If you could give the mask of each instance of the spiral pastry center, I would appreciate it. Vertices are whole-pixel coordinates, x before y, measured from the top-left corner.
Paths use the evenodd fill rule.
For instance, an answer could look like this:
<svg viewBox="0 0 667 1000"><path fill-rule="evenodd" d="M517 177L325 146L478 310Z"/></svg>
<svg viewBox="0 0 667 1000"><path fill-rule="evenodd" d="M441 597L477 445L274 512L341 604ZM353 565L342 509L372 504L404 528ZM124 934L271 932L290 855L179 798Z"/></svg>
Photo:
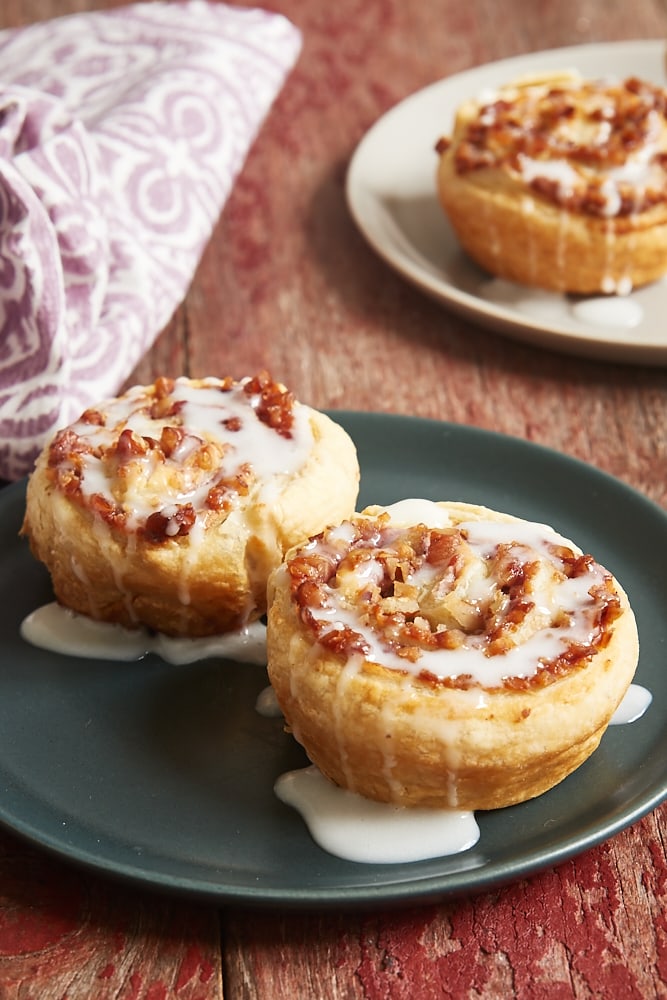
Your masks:
<svg viewBox="0 0 667 1000"><path fill-rule="evenodd" d="M435 528L422 524L403 526L393 523L388 512L376 518L357 517L318 536L291 556L285 567L301 618L320 644L343 658L358 657L447 686L465 688L473 686L522 688L547 684L584 663L609 641L610 626L621 611L611 575L590 556L574 552L556 533L542 525L471 521Z"/></svg>

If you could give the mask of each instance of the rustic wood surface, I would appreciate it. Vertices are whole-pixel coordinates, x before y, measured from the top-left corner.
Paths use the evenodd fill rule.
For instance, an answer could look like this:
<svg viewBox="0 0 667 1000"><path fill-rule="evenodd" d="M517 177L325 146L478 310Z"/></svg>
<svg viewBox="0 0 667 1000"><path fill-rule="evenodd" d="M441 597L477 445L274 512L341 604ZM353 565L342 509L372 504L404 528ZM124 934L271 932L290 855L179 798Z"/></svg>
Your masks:
<svg viewBox="0 0 667 1000"><path fill-rule="evenodd" d="M542 443L596 465L667 506L667 371L578 359L513 342L451 315L393 275L359 236L344 205L344 173L356 144L371 124L397 101L434 80L477 64L529 51L586 42L667 36L666 0L503 0L335 0L274 0L266 6L284 13L303 30L304 51L251 152L182 306L129 381L150 381L157 375L245 374L266 366L311 405L414 414L489 428ZM524 881L474 898L394 912L290 914L225 910L120 886L54 859L8 835L0 835L0 1000L220 1000L433 998L557 1000L595 998L642 1000L667 996L667 812L666 805L595 850ZM117 5L89 0L2 0L0 27L15 27L46 17Z"/></svg>

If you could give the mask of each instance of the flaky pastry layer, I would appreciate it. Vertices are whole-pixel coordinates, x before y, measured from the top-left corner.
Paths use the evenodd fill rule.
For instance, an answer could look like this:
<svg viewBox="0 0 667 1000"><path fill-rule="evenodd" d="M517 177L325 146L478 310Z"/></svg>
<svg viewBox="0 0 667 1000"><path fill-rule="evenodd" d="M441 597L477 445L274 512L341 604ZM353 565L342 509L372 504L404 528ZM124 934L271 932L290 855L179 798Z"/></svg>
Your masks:
<svg viewBox="0 0 667 1000"><path fill-rule="evenodd" d="M667 91L635 79L614 83L584 80L573 72L515 81L487 98L468 101L458 109L453 134L439 142L438 196L458 239L470 257L491 274L526 285L570 293L626 292L662 277L667 271Z"/></svg>
<svg viewBox="0 0 667 1000"><path fill-rule="evenodd" d="M361 518L287 554L285 563L269 579L268 673L288 726L311 760L336 784L372 799L407 806L491 809L527 800L554 786L584 762L595 749L634 676L638 655L637 629L626 594L610 573L549 529L469 504L436 504L447 524L434 529L412 523L409 535L397 534L380 509L371 507L360 535Z"/></svg>
<svg viewBox="0 0 667 1000"><path fill-rule="evenodd" d="M24 530L33 551L49 570L56 599L66 607L99 620L154 629L169 635L190 637L220 634L240 627L265 613L267 577L290 546L354 511L360 474L354 445L345 430L325 415L294 400L287 390L264 375L249 379L158 380L153 386L139 387L87 411L78 423L60 432L41 454L28 483Z"/></svg>

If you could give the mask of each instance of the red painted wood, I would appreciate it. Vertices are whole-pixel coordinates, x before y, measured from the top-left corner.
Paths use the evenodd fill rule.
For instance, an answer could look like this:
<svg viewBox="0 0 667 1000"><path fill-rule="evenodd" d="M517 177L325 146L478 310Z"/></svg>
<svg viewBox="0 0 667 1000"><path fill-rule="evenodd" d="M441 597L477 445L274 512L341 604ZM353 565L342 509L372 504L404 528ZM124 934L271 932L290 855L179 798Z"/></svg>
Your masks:
<svg viewBox="0 0 667 1000"><path fill-rule="evenodd" d="M148 894L94 877L86 871L61 862L4 833L0 837L0 997L4 1000L76 1000L89 997L93 1000L169 1000L214 1000L222 995L218 915L212 908Z"/></svg>

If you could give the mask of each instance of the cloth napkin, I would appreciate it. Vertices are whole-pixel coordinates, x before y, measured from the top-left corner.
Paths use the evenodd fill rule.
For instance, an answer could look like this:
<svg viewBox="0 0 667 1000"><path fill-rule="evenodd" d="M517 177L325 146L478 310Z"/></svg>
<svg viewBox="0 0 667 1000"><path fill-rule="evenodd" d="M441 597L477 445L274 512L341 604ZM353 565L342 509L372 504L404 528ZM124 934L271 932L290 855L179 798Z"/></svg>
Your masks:
<svg viewBox="0 0 667 1000"><path fill-rule="evenodd" d="M30 471L37 452L56 428L75 420L86 406L115 394L182 300L210 234L261 124L299 54L302 39L296 27L281 15L198 0L140 3L108 11L77 14L0 33L0 478L16 479Z"/></svg>

